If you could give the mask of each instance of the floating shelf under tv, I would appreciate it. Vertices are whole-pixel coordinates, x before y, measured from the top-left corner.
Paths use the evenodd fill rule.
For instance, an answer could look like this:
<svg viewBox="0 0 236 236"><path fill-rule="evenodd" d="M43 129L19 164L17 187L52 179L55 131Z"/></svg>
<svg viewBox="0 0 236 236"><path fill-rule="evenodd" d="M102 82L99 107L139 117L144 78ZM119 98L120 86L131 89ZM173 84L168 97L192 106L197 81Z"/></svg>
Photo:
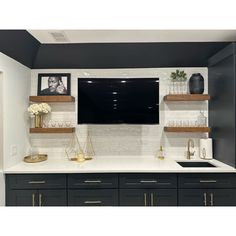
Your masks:
<svg viewBox="0 0 236 236"><path fill-rule="evenodd" d="M30 133L71 133L75 132L75 128L73 127L69 127L71 128L30 128Z"/></svg>
<svg viewBox="0 0 236 236"><path fill-rule="evenodd" d="M169 94L164 96L164 101L206 101L211 99L210 95L206 94Z"/></svg>
<svg viewBox="0 0 236 236"><path fill-rule="evenodd" d="M211 128L209 127L164 127L164 131L167 132L207 132L207 133L211 132Z"/></svg>

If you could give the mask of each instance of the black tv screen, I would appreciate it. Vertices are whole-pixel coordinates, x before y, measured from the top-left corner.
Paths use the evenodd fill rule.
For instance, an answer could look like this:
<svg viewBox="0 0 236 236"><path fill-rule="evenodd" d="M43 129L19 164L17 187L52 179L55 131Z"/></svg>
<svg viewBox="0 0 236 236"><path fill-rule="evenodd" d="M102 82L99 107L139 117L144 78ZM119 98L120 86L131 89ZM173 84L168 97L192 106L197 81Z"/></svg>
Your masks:
<svg viewBox="0 0 236 236"><path fill-rule="evenodd" d="M78 124L159 124L159 78L130 78L126 79L120 78L78 78Z"/></svg>

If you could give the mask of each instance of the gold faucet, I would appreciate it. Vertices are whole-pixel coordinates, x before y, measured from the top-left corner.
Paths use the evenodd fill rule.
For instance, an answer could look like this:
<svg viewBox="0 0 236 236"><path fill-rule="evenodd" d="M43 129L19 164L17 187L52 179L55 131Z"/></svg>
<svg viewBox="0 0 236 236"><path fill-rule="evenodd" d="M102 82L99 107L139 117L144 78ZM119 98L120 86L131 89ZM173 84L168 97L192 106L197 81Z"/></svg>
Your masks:
<svg viewBox="0 0 236 236"><path fill-rule="evenodd" d="M191 152L190 151L190 144L193 149L194 147L194 141L191 139L189 139L187 145L187 159L191 159L191 156L194 156L195 151Z"/></svg>

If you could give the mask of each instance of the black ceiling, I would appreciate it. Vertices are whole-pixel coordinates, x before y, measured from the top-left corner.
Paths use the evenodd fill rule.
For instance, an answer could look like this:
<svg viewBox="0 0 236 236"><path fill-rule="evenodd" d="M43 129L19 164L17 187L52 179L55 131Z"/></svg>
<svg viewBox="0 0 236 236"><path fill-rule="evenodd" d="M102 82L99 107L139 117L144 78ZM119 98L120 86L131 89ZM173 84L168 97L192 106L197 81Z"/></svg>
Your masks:
<svg viewBox="0 0 236 236"><path fill-rule="evenodd" d="M207 60L224 47L230 43L228 42L191 42L169 43L92 43L70 44L41 44L25 30L0 30L0 51L27 66L33 69L64 68L132 68L171 67L203 67L207 66Z"/></svg>

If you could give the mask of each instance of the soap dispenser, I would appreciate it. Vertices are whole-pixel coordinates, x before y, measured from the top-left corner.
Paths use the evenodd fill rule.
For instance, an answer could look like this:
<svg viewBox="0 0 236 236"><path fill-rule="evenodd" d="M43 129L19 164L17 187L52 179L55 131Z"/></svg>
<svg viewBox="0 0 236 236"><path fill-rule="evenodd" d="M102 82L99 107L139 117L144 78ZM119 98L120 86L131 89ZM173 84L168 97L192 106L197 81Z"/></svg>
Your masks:
<svg viewBox="0 0 236 236"><path fill-rule="evenodd" d="M161 160L163 160L165 157L164 153L164 149L162 145L161 145L159 150L158 151L157 158Z"/></svg>

